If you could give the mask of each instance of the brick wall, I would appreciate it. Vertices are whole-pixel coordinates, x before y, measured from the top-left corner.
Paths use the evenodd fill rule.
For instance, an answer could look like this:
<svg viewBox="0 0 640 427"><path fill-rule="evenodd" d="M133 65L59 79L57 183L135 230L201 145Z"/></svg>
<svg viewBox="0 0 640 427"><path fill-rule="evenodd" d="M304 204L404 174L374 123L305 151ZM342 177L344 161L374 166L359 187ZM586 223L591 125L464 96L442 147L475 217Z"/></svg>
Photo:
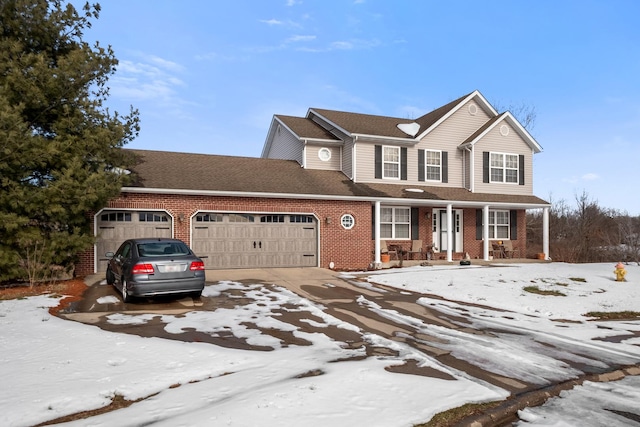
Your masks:
<svg viewBox="0 0 640 427"><path fill-rule="evenodd" d="M372 208L369 202L322 201L303 199L266 199L243 197L224 197L122 193L120 197L111 201L107 207L115 209L156 209L168 211L174 217L174 236L190 245L190 218L199 211L249 212L262 213L301 213L315 215L318 220L320 242L319 265L328 269L332 261L336 270L366 269L373 260L374 244L372 238ZM463 209L463 227L464 251L453 256L460 259L465 251L472 259L483 258L483 240L476 240L476 209ZM419 239L423 241L423 252L432 242L432 225L430 215L433 207L424 207L419 209ZM93 273L94 263L94 249L81 253L76 268L76 274L80 276ZM520 249L521 257L526 253L526 217L524 209L518 212L518 235L514 245ZM340 221L343 214L351 214L355 219L355 226L350 231L343 228ZM403 240L396 241L388 240L387 244L398 244L408 251L411 247L411 241Z"/></svg>
<svg viewBox="0 0 640 427"><path fill-rule="evenodd" d="M117 209L156 209L165 210L174 217L174 236L190 245L190 217L199 211L251 212L262 213L298 213L311 214L317 216L320 241L319 266L328 268L332 261L335 269L366 269L371 261L371 205L367 202L322 201L301 199L264 199L254 198L140 194L136 193L122 193L120 197L111 201L106 208ZM93 274L94 258L94 251L92 250L80 254L80 261L76 266L76 275ZM350 231L343 228L340 221L343 214L351 214L355 219L355 225Z"/></svg>

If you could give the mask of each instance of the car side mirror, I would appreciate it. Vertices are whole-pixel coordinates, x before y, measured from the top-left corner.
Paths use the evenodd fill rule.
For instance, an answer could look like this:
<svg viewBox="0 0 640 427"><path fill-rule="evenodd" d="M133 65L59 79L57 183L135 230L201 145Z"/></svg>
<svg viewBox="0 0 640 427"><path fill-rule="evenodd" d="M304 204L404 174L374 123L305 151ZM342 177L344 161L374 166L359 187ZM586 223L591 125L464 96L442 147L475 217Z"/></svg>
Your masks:
<svg viewBox="0 0 640 427"><path fill-rule="evenodd" d="M105 255L107 258L112 258L114 257L114 253L112 252L106 252Z"/></svg>

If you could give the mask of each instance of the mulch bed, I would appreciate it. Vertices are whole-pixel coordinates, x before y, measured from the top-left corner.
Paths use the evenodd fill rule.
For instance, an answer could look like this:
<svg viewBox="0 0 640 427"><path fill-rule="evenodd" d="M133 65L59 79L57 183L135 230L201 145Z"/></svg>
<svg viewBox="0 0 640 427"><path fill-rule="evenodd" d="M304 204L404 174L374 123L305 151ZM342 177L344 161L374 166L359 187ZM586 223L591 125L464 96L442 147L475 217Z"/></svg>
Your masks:
<svg viewBox="0 0 640 427"><path fill-rule="evenodd" d="M6 300L22 298L45 294L64 296L57 307L50 308L49 311L52 315L57 315L59 311L65 308L72 302L80 300L87 287L82 277L71 279L39 284L32 286L25 284L17 284L0 286L0 300Z"/></svg>

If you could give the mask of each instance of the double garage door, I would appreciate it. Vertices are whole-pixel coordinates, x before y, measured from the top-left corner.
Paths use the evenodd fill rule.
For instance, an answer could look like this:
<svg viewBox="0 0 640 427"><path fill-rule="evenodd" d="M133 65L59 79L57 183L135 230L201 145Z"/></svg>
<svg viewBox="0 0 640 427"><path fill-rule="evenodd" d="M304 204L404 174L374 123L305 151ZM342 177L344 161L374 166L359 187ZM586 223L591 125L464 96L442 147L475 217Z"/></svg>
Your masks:
<svg viewBox="0 0 640 427"><path fill-rule="evenodd" d="M310 215L221 213L210 212L197 214L192 220L192 248L198 256L207 256L204 260L206 268L250 268L273 267L300 267L317 265L317 220Z"/></svg>
<svg viewBox="0 0 640 427"><path fill-rule="evenodd" d="M207 269L242 268L291 267L318 266L318 256L317 219L310 215L276 214L257 214L202 212L191 218L191 247L198 256L202 256ZM157 237L172 237L173 224L171 216L165 212L127 211L103 211L97 219L98 240L96 246L98 271L106 271L105 252L115 252L123 241L130 238Z"/></svg>

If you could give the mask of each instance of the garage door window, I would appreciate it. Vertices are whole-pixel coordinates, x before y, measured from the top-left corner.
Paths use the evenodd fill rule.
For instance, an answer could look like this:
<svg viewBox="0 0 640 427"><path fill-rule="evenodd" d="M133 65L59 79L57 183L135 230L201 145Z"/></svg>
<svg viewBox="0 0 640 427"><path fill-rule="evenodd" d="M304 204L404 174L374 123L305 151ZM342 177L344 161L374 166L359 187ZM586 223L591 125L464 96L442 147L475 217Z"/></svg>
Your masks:
<svg viewBox="0 0 640 427"><path fill-rule="evenodd" d="M255 219L253 215L243 214L229 214L228 216L228 220L229 222L238 223L245 223L249 222L254 223Z"/></svg>
<svg viewBox="0 0 640 427"><path fill-rule="evenodd" d="M314 221L312 216L306 215L291 215L290 218L290 222L293 223L313 223Z"/></svg>
<svg viewBox="0 0 640 427"><path fill-rule="evenodd" d="M264 223L284 223L285 221L285 216L283 215L266 215L261 217L261 222Z"/></svg>
<svg viewBox="0 0 640 427"><path fill-rule="evenodd" d="M168 219L167 215L151 212L140 212L139 215L139 221L142 222L168 222Z"/></svg>
<svg viewBox="0 0 640 427"><path fill-rule="evenodd" d="M106 222L129 222L132 220L131 213L125 212L112 212L110 213L106 213L101 215L101 221Z"/></svg>
<svg viewBox="0 0 640 427"><path fill-rule="evenodd" d="M223 215L219 214L201 214L196 216L196 222L222 222L223 218Z"/></svg>

